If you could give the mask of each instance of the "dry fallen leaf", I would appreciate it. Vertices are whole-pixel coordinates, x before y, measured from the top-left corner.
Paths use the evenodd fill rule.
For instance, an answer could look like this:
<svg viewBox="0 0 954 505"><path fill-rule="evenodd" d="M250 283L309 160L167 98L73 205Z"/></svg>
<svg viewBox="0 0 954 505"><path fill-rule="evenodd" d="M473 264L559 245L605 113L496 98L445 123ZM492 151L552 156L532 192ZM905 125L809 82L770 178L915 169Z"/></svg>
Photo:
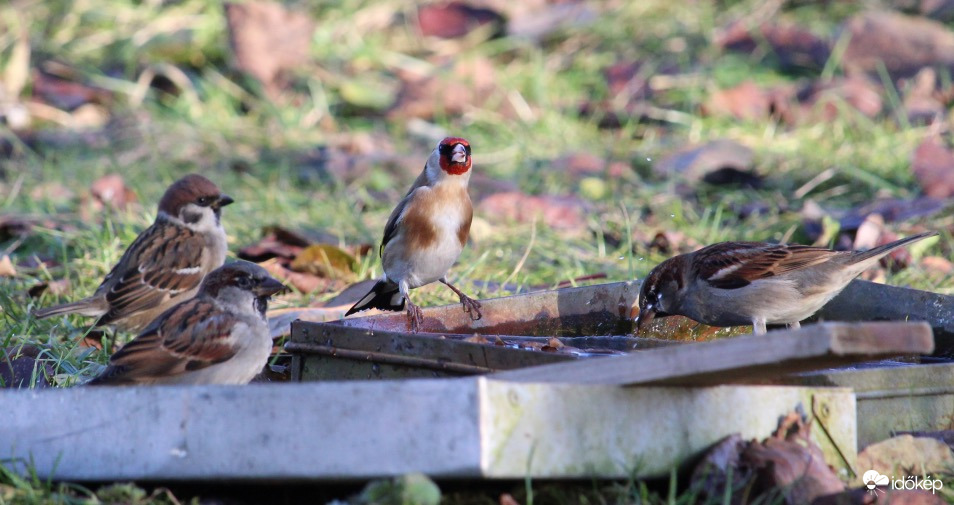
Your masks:
<svg viewBox="0 0 954 505"><path fill-rule="evenodd" d="M751 442L742 453L742 461L757 471L757 487L764 490L781 488L787 503L792 505L810 503L818 497L843 492L846 487L825 461L821 450L810 438L810 425L802 420L799 414L792 412L781 423L779 428L774 435L759 443Z"/></svg>
<svg viewBox="0 0 954 505"><path fill-rule="evenodd" d="M943 144L940 138L934 136L923 141L915 150L912 162L912 170L926 196L938 198L949 198L954 195L954 153Z"/></svg>
<svg viewBox="0 0 954 505"><path fill-rule="evenodd" d="M475 334L475 335L465 338L461 341L466 342L480 344L489 344L491 343L484 335Z"/></svg>
<svg viewBox="0 0 954 505"><path fill-rule="evenodd" d="M302 250L291 262L291 269L297 272L304 272L328 278L350 279L354 277L354 269L356 261L354 256L335 246L327 244L313 244Z"/></svg>
<svg viewBox="0 0 954 505"><path fill-rule="evenodd" d="M306 294L314 292L318 290L328 291L340 289L344 283L333 279L325 279L309 273L297 272L287 268L276 258L272 258L258 264L266 269L272 276L286 284L290 284L294 288L302 293Z"/></svg>
<svg viewBox="0 0 954 505"><path fill-rule="evenodd" d="M590 206L586 201L574 196L556 196L552 195L534 196L514 191L491 194L479 202L477 206L477 212L485 215L490 222L511 221L528 223L540 217L545 225L556 230L571 231L583 231L586 227L586 214Z"/></svg>
<svg viewBox="0 0 954 505"><path fill-rule="evenodd" d="M505 493L500 495L499 500L499 505L520 505L513 496L507 493Z"/></svg>
<svg viewBox="0 0 954 505"><path fill-rule="evenodd" d="M767 22L753 29L743 22L735 22L716 38L716 44L727 50L748 53L752 53L767 43L771 50L771 54L777 57L782 67L821 69L828 60L831 52L828 41L797 25L772 22Z"/></svg>
<svg viewBox="0 0 954 505"><path fill-rule="evenodd" d="M315 22L306 13L287 10L281 3L258 1L250 1L242 3L225 3L225 11L229 32L230 43L238 68L259 80L268 96L274 99L278 96L285 80L284 73L294 69L308 62Z"/></svg>
<svg viewBox="0 0 954 505"><path fill-rule="evenodd" d="M90 192L94 199L93 202L98 210L104 207L110 207L119 210L124 210L131 204L137 201L135 193L125 185L124 179L121 175L113 173L105 175L93 182L90 188Z"/></svg>
<svg viewBox="0 0 954 505"><path fill-rule="evenodd" d="M70 285L70 281L67 277L62 279L49 282L41 282L33 286L28 289L28 295L32 298L39 298L43 293L48 292L52 295L56 296L65 294L69 291Z"/></svg>
<svg viewBox="0 0 954 505"><path fill-rule="evenodd" d="M0 260L0 277L16 277L17 273L15 268L9 256L5 254Z"/></svg>
<svg viewBox="0 0 954 505"><path fill-rule="evenodd" d="M497 12L491 9L476 7L461 1L452 1L450 2L440 3L421 6L418 10L417 17L418 25L422 35L427 36L433 36L447 39L463 37L475 29L487 25L491 25L491 35L501 34L505 19Z"/></svg>
<svg viewBox="0 0 954 505"><path fill-rule="evenodd" d="M844 26L848 42L842 57L842 64L849 73L858 71L876 75L881 64L893 77L905 77L913 75L926 66L950 68L954 65L954 33L942 24L922 17L910 16L890 11L865 11L847 20Z"/></svg>
<svg viewBox="0 0 954 505"><path fill-rule="evenodd" d="M858 455L857 464L858 468L876 469L886 475L924 475L931 474L935 475L954 465L954 455L948 445L942 441L932 438L901 435L865 447Z"/></svg>

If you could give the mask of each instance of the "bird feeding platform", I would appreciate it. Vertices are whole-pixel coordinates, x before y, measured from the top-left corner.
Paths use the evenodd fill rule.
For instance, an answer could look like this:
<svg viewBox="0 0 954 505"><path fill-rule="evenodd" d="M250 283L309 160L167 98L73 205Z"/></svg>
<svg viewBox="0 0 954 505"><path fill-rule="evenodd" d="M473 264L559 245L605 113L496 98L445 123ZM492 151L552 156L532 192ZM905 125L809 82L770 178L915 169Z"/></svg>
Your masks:
<svg viewBox="0 0 954 505"><path fill-rule="evenodd" d="M330 323L294 322L287 348L293 355L293 383L262 383L245 386L168 386L0 390L0 456L10 468L42 477L74 481L356 481L420 471L436 478L623 478L660 476L696 457L724 437L738 433L745 439L768 437L785 414L796 410L811 420L811 439L821 447L825 460L847 479L856 473L858 443L881 438L883 430L931 431L944 425L938 405L954 405L952 393L937 383L954 378L954 365L942 363L893 389L891 380L874 381L872 377L925 368L917 362L934 351L933 332L945 331L944 321L824 323L757 336L720 338L739 330L693 330L694 342L632 337L629 311L638 291L637 283L613 283L484 300L484 318L473 323L457 304L425 309L424 332L408 335L403 314L385 314ZM895 427L885 414L876 428L869 421L869 407L887 412L884 401L897 402L891 408L916 408L925 415L912 417ZM843 366L893 358L874 367ZM653 333L663 337L668 327Z"/></svg>

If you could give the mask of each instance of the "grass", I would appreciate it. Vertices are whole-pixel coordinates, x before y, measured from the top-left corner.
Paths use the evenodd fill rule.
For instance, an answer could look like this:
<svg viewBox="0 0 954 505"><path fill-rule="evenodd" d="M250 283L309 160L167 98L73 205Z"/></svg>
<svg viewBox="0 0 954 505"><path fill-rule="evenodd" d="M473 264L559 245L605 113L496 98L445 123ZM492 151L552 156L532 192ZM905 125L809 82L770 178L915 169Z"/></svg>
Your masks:
<svg viewBox="0 0 954 505"><path fill-rule="evenodd" d="M603 271L609 281L639 278L667 256L646 246L656 231L678 231L687 243L703 244L721 240L807 240L799 210L810 200L837 214L879 197L913 198L920 190L909 168L911 154L928 130L897 121L895 110L871 120L846 107L836 120L790 127L770 121L741 121L701 115L700 108L712 91L750 80L766 85L797 82L818 76L810 72L790 73L780 68L770 50L748 55L724 54L711 43L715 30L763 8L760 2L591 2L597 19L590 24L558 30L540 43L514 37L453 42L420 39L408 23L390 23L390 13L413 13L412 4L398 1L342 0L321 3L289 2L319 19L311 44L312 63L293 75L291 98L273 103L263 98L258 85L230 68L224 15L218 2L142 0L15 0L0 6L0 70L15 77L17 37L27 36L34 65L56 60L71 67L79 79L113 91L105 127L72 130L52 121L36 120L27 143L4 125L0 131L15 153L0 162L0 215L54 216L55 222L37 226L27 237L3 239L0 250L19 264L33 257L58 261L58 266L19 267L17 277L0 279L0 338L3 347L40 344L60 386L95 374L109 354L78 345L90 321L74 316L36 322L29 309L77 298L92 291L132 239L154 219L155 203L168 183L189 172L205 172L238 201L223 214L232 253L258 239L265 225L329 231L344 245L377 242L388 213L404 192L436 138L446 133L466 136L474 147L477 173L513 182L530 194L582 195L591 208L581 229L564 233L544 224L506 223L478 213L473 236L450 278L518 286L547 285ZM348 86L395 82L400 70L442 71L441 53L460 61L487 60L493 69L495 89L484 103L468 104L463 114L437 114L433 121L404 121L356 112L346 99ZM694 184L686 197L676 183L653 174L652 165L682 145L730 138L751 148L766 185L758 190ZM681 78L653 93L653 105L665 113L656 122L624 118L620 128L601 129L598 118L579 115L579 104L611 98L601 71L617 61L642 61L651 69L673 68ZM300 160L317 147L346 144L408 156L410 167L375 166L348 182L331 180ZM595 190L579 192L579 179L553 167L553 159L572 152L590 153L631 168ZM816 33L827 34L864 5L797 3L777 15L804 23ZM92 209L86 187L106 173L121 173L141 203L125 211ZM889 283L954 294L950 277L914 267L886 275ZM889 225L903 235L919 225L941 231L941 239L924 254L952 256L954 215ZM136 84L146 69L161 70L168 64L185 78L177 97ZM24 502L57 501L66 491L24 484L5 473L0 498L8 488L25 489ZM69 292L30 299L25 291L36 283L69 278ZM683 502L670 496L650 499L639 483L629 483L617 503ZM454 302L453 294L439 285L417 289L416 302L425 305ZM279 306L305 305L335 293L317 293L281 299ZM769 209L761 215L740 217L738 208L761 202ZM616 503L602 488L578 503ZM362 259L362 274L380 275L380 265L374 257ZM838 55L823 69L826 75L841 75ZM884 95L889 108L898 104L894 89ZM485 289L478 296L507 294Z"/></svg>

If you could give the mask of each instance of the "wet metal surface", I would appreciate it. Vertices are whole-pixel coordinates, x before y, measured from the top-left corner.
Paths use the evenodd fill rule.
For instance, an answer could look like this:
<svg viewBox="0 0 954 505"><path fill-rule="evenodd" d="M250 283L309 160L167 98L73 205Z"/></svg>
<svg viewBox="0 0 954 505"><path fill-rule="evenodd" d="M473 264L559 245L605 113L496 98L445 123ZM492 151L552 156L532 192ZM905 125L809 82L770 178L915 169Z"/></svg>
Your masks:
<svg viewBox="0 0 954 505"><path fill-rule="evenodd" d="M294 322L286 349L294 355L292 369L293 380L375 379L454 376L493 372L588 357L627 352L671 344L660 340L635 338L626 334L634 328L628 315L637 295L638 283L620 282L483 300L483 319L473 322L458 304L424 309L424 326L418 334L409 334L404 313L389 313L325 323Z"/></svg>

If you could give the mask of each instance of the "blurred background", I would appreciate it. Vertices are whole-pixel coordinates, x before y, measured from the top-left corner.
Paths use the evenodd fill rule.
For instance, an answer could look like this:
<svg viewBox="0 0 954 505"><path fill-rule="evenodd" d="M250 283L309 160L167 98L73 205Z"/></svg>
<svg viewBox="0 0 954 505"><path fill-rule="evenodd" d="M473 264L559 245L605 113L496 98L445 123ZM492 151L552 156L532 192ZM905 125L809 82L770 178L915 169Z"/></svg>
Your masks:
<svg viewBox="0 0 954 505"><path fill-rule="evenodd" d="M238 201L223 213L232 255L261 263L298 290L275 304L279 307L347 305L338 295L347 285L382 273L375 251L387 216L415 178L436 141L448 134L470 139L476 163L470 190L477 209L470 243L450 277L481 297L591 282L638 279L660 260L720 240L764 240L863 249L929 228L942 236L899 253L865 278L952 294L954 155L949 147L954 59L954 3L940 0L850 1L645 1L467 0L431 3L367 0L214 2L205 0L11 0L0 5L0 297L7 338L61 346L67 376L105 358L80 318L35 322L27 309L89 294L131 241L154 218L156 201L169 183L190 171L207 174ZM434 286L422 288L419 303L455 302L452 292Z"/></svg>

